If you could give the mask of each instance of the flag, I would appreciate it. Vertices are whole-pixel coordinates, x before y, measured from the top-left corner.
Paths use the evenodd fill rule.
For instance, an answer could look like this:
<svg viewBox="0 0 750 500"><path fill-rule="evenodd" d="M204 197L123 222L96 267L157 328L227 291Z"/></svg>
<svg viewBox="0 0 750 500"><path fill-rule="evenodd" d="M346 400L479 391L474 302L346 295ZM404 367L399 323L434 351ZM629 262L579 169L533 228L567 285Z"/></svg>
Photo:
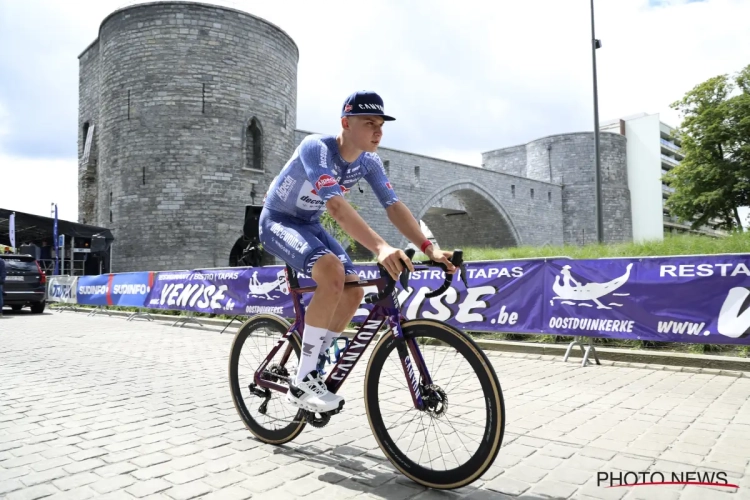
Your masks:
<svg viewBox="0 0 750 500"><path fill-rule="evenodd" d="M17 252L15 249L16 249L15 226L15 212L11 214L9 222L9 229L10 243L12 248Z"/></svg>
<svg viewBox="0 0 750 500"><path fill-rule="evenodd" d="M55 262L53 275L59 275L59 256L58 233L58 211L57 206L55 203L54 221L53 232L53 236L55 252Z"/></svg>

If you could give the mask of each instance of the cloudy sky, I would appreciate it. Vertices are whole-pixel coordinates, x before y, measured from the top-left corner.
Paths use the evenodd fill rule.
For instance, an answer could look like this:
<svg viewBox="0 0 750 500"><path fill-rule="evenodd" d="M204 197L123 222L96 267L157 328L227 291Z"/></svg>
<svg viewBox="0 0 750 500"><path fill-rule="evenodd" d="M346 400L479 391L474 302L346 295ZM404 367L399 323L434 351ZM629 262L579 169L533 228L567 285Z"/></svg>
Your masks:
<svg viewBox="0 0 750 500"><path fill-rule="evenodd" d="M593 114L589 0L462 0L382 0L377 2L286 0L216 0L211 3L234 7L263 17L284 29L300 46L297 128L318 132L336 133L341 100L354 90L366 88L381 92L388 112L399 119L387 126L383 146L478 165L482 151L523 143L545 135L593 129ZM118 7L144 2L122 0L0 0L0 206L48 216L51 201L58 202L61 218L77 220L77 159L78 55L96 38L101 20ZM597 53L600 121L642 112L660 113L662 120L676 126L680 118L668 106L696 84L718 74L736 72L748 63L750 0L596 0L596 31L604 46Z"/></svg>

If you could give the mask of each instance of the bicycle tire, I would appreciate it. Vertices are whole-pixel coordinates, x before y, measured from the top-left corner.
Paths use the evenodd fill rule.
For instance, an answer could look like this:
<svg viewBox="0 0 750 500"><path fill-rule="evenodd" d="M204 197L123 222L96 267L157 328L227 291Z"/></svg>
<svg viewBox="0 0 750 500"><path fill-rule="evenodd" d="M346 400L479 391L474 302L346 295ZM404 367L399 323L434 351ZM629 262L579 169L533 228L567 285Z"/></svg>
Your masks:
<svg viewBox="0 0 750 500"><path fill-rule="evenodd" d="M292 423L282 428L275 430L265 428L254 419L248 410L242 397L238 372L240 352L245 341L254 330L259 327L273 328L280 336L286 333L291 325L286 320L271 314L260 314L250 318L240 327L235 335L230 352L229 363L229 380L233 403L244 424L252 434L265 443L279 445L289 442L299 435L305 427L306 423L302 410L298 410ZM288 340L292 345L295 355L299 358L301 348L298 337L292 333Z"/></svg>
<svg viewBox="0 0 750 500"><path fill-rule="evenodd" d="M403 474L420 485L437 489L456 489L472 483L488 470L494 461L501 447L504 433L505 419L504 401L499 381L493 367L486 355L471 338L451 326L436 320L413 320L402 323L405 339L420 337L429 337L445 343L455 348L463 355L478 375L485 398L488 402L487 411L488 418L480 445L472 457L464 464L449 470L441 471L425 468L409 459L399 448L388 433L382 418L378 393L378 384L383 366L389 355L396 347L398 340L394 335L384 335L375 347L368 364L365 376L365 409L371 429L380 448L392 464ZM434 377L438 374L430 374Z"/></svg>

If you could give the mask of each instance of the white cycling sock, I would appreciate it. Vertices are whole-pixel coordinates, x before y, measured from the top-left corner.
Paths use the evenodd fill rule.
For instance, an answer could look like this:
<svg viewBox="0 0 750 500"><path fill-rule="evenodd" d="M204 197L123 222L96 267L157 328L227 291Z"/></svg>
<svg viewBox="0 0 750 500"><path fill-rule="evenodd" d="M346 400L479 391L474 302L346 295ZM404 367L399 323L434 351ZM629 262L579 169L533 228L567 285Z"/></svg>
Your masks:
<svg viewBox="0 0 750 500"><path fill-rule="evenodd" d="M320 355L323 355L327 349L333 345L333 339L341 335L341 332L334 332L328 329L326 337L322 343L320 351Z"/></svg>
<svg viewBox="0 0 750 500"><path fill-rule="evenodd" d="M305 377L312 371L316 369L321 346L327 335L327 329L323 328L306 325L303 334L301 355L299 367L296 374L295 385L299 385Z"/></svg>

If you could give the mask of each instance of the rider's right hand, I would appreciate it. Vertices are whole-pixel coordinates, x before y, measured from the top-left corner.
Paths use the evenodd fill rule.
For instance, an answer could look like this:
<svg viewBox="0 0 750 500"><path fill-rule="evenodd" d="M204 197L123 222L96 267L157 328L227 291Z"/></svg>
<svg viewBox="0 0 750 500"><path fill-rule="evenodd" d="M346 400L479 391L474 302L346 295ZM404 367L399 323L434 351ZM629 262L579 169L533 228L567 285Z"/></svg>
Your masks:
<svg viewBox="0 0 750 500"><path fill-rule="evenodd" d="M403 250L392 247L386 244L379 252L377 257L378 263L384 266L394 280L397 280L399 275L404 268L403 261L411 272L414 272L414 268L412 263Z"/></svg>

